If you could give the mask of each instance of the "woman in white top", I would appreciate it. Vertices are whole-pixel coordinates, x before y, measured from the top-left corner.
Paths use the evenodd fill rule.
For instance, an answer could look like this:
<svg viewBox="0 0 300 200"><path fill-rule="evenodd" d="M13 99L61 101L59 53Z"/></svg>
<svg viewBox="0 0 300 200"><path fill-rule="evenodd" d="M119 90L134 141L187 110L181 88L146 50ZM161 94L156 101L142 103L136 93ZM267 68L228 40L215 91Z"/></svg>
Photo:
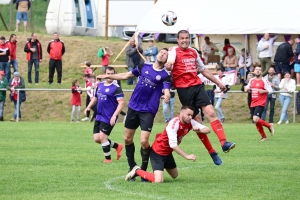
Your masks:
<svg viewBox="0 0 300 200"><path fill-rule="evenodd" d="M281 81L279 85L280 91L284 93L280 93L279 99L282 107L281 115L278 124L281 124L283 120L286 120L286 124L288 124L289 123L287 111L291 101L292 95L296 88L295 80L290 78L292 77L291 76L289 72L285 72L284 78Z"/></svg>
<svg viewBox="0 0 300 200"><path fill-rule="evenodd" d="M227 77L223 74L223 70L219 68L217 71L218 77L216 78L220 80L219 81L223 83L223 84L226 88L226 90L224 92L220 90L221 89L217 86L215 84L213 89L215 94L215 109L217 110L217 114L220 121L223 123L225 122L225 117L222 111L221 106L223 100L228 97L228 95L227 91L229 91L230 87L229 89L228 81Z"/></svg>

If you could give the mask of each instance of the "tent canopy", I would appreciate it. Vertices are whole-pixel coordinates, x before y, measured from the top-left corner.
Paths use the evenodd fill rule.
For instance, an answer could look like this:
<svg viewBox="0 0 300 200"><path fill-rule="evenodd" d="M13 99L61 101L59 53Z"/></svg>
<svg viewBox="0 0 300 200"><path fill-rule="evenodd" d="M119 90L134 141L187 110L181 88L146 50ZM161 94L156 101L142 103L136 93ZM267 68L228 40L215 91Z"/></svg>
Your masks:
<svg viewBox="0 0 300 200"><path fill-rule="evenodd" d="M176 33L180 30L187 30L193 34L260 34L267 33L290 34L300 34L300 27L297 23L297 20L300 19L300 14L298 6L299 0L272 1L262 0L247 0L245 1L237 0L159 0L157 2L149 12L140 22L137 27L137 32L158 33ZM175 25L171 26L167 26L162 23L161 16L167 11L172 11L176 13L177 17L177 21Z"/></svg>

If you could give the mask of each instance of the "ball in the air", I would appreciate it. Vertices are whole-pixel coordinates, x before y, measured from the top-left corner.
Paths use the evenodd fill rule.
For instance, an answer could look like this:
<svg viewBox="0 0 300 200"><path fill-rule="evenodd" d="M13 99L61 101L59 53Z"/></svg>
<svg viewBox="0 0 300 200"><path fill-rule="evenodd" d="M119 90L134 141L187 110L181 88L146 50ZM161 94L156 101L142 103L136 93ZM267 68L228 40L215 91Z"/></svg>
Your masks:
<svg viewBox="0 0 300 200"><path fill-rule="evenodd" d="M177 21L177 15L172 11L167 11L167 12L163 14L162 18L162 22L167 26L173 26Z"/></svg>

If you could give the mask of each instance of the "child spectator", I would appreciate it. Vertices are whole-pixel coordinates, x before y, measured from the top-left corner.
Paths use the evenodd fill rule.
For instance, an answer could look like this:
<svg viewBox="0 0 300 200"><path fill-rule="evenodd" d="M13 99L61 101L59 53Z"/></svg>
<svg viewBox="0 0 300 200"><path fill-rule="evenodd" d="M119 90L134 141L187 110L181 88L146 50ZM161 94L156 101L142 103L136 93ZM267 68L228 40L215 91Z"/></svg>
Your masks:
<svg viewBox="0 0 300 200"><path fill-rule="evenodd" d="M77 107L77 122L80 122L80 113L81 103L81 99L80 95L82 94L81 87L79 86L79 82L76 78L72 83L72 94L71 103L72 107L71 118L71 122L75 121L74 120L74 115L76 107Z"/></svg>
<svg viewBox="0 0 300 200"><path fill-rule="evenodd" d="M95 93L99 83L96 81L96 77L94 76L91 77L91 82L87 88L87 92L89 97L90 97L90 101L95 95ZM93 112L93 114L91 118L90 117L90 122L92 122L96 116L97 110L97 104L95 104L95 105L91 107L91 108Z"/></svg>
<svg viewBox="0 0 300 200"><path fill-rule="evenodd" d="M103 51L104 53L102 57L102 72L105 73L106 69L106 68L109 64L109 57L113 55L113 52L108 48L110 47L106 47L102 49L104 50Z"/></svg>
<svg viewBox="0 0 300 200"><path fill-rule="evenodd" d="M88 106L90 102L92 97L94 96L92 94L91 96L90 90L92 85L91 78L90 79L88 74L84 74L83 77L83 79L85 83L85 87L87 95L86 96L86 107ZM90 111L87 111L86 117L81 120L82 121L90 121Z"/></svg>
<svg viewBox="0 0 300 200"><path fill-rule="evenodd" d="M86 63L85 61L86 69L84 70L84 74L88 74L89 76L90 77L94 75L94 73L91 67L89 66L91 66L91 62L87 61Z"/></svg>

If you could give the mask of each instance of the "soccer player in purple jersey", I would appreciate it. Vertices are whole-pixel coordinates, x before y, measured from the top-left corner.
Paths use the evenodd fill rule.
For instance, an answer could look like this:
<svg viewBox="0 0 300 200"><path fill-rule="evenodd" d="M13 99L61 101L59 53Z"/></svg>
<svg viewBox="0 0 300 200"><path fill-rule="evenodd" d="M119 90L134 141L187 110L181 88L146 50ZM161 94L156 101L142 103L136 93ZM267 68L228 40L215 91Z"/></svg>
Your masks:
<svg viewBox="0 0 300 200"><path fill-rule="evenodd" d="M124 95L122 89L114 80L110 79L106 79L105 81L100 83L97 88L94 96L84 112L85 113L91 109L96 102L97 104L97 111L96 118L94 126L94 141L102 145L103 150L105 158L104 162L108 163L112 162L111 157L111 153L110 151L111 147L116 149L117 155L117 160L119 160L122 154L123 144L118 144L108 139L108 135L109 136L117 120L119 113L121 112L124 105ZM108 76L115 73L115 69L111 67L107 67L105 72Z"/></svg>
<svg viewBox="0 0 300 200"><path fill-rule="evenodd" d="M158 110L159 106L162 88L164 89L165 95L165 102L169 102L170 96L171 76L164 68L168 55L168 49L162 48L158 54L155 63L145 63L139 66L130 72L111 75L100 75L96 78L106 78L118 80L125 80L135 76L140 78L133 92L129 102L127 116L125 122L125 131L124 135L126 154L130 170L136 165L135 158L134 160L135 146L133 140L136 130L140 125L141 129L141 135L140 140L141 146L140 153L141 151L142 162L141 169L146 171L147 169L150 151L149 137L153 126L154 118Z"/></svg>

